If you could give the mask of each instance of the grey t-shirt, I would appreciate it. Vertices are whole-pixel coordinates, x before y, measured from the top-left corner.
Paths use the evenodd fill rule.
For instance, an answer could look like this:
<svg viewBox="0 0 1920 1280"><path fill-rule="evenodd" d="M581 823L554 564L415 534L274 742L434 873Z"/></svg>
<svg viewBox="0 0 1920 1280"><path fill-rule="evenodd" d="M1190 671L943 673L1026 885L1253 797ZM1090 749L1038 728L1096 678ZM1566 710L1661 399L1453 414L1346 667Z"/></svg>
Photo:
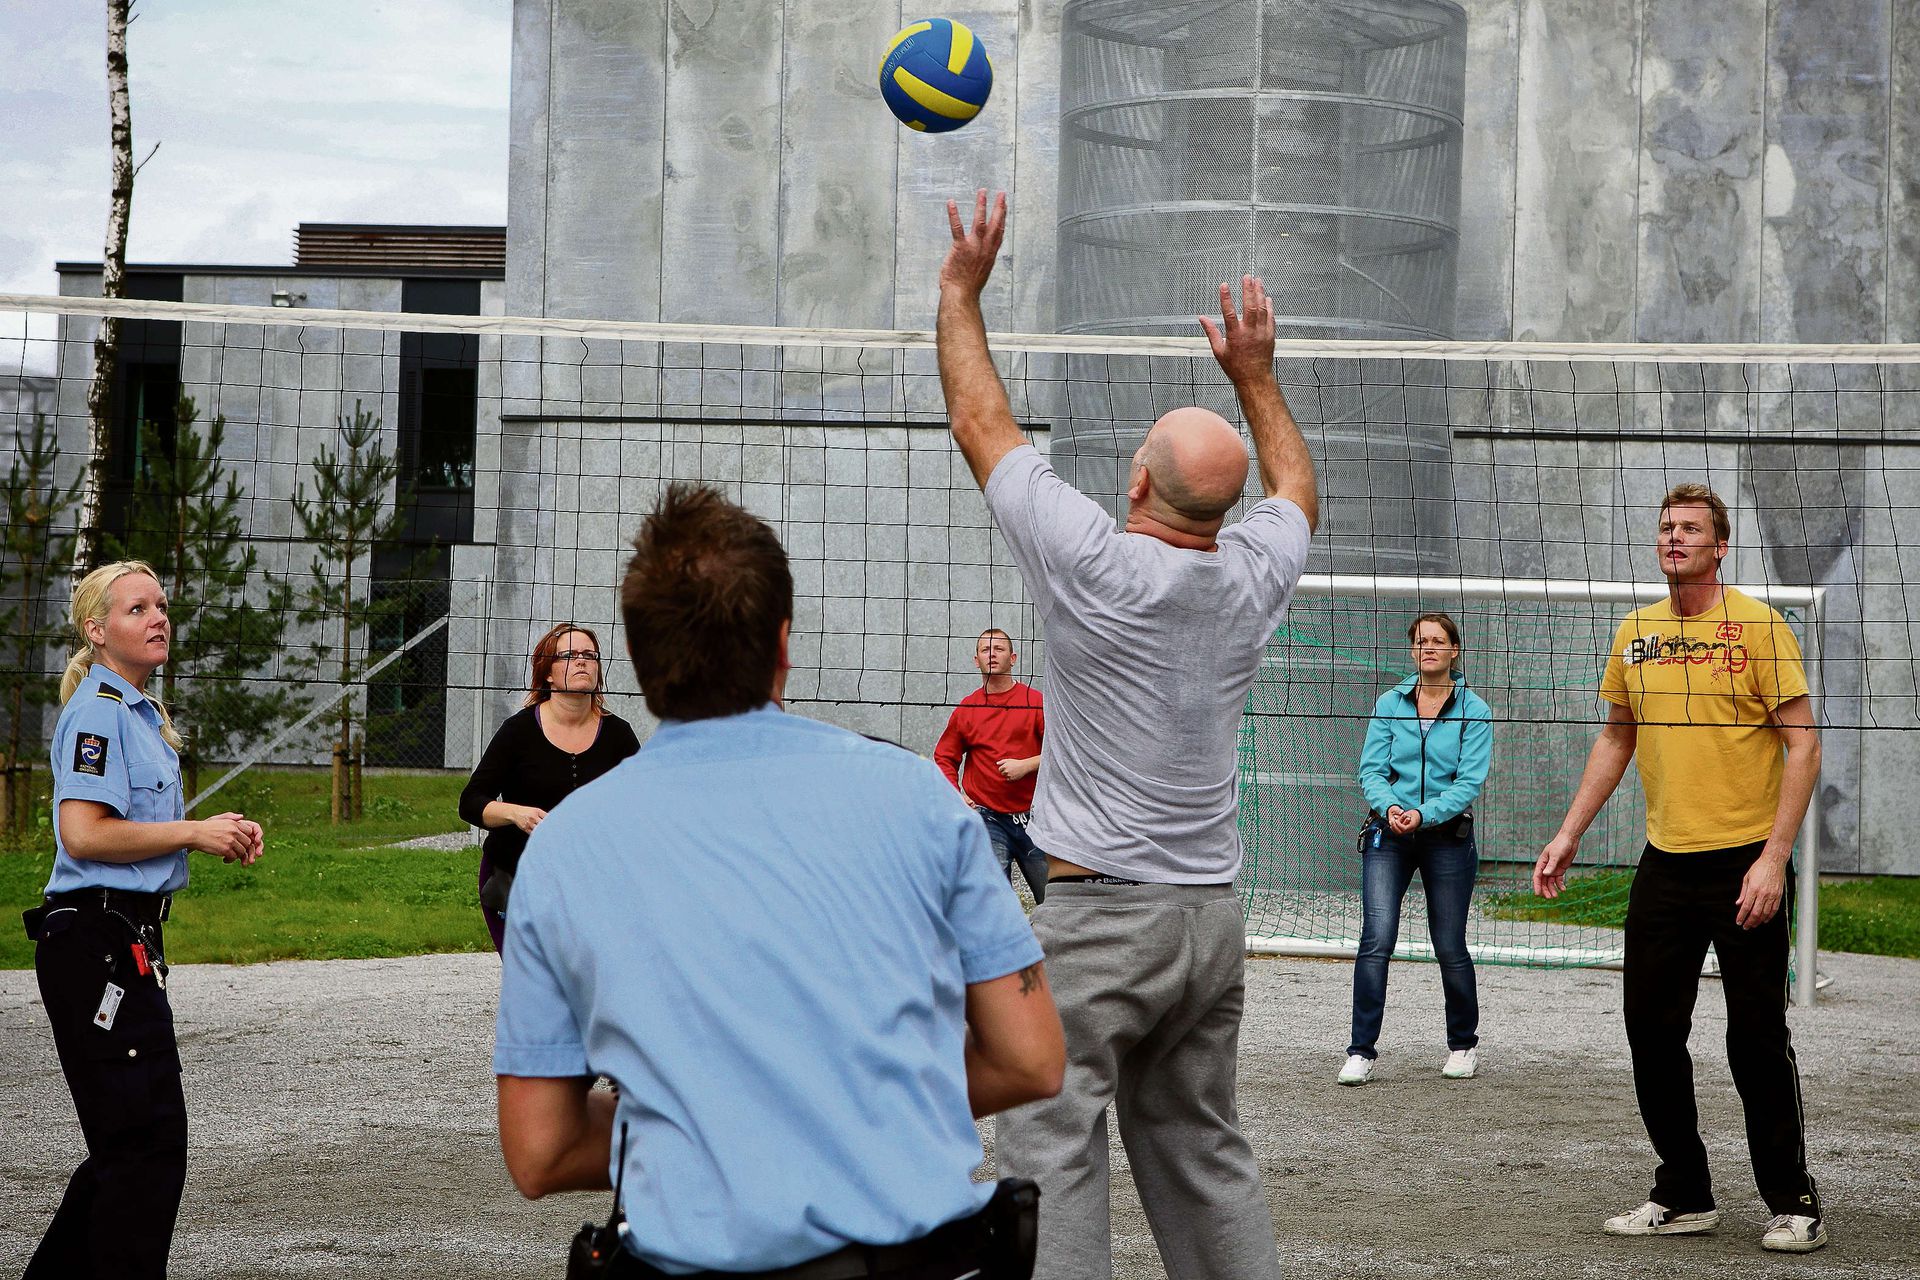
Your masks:
<svg viewBox="0 0 1920 1280"><path fill-rule="evenodd" d="M1222 883L1234 879L1243 859L1236 818L1238 730L1250 686L1304 567L1310 535L1304 512L1288 499L1263 500L1219 534L1215 551L1182 550L1147 535L1118 532L1106 510L1064 482L1033 447L1021 447L999 462L985 487L986 499L1034 600L1046 637L1048 730L1028 834L1047 853L1103 873L1154 883Z"/></svg>

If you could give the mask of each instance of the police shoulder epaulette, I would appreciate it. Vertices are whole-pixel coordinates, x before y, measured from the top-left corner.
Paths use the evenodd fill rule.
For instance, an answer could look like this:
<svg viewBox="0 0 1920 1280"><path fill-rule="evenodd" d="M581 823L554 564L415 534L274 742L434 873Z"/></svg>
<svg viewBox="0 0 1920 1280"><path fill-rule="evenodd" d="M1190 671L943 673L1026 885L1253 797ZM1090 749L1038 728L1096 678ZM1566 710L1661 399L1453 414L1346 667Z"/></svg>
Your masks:
<svg viewBox="0 0 1920 1280"><path fill-rule="evenodd" d="M124 697L115 690L106 686L102 686L96 690L96 697L106 698L118 702L124 703Z"/></svg>

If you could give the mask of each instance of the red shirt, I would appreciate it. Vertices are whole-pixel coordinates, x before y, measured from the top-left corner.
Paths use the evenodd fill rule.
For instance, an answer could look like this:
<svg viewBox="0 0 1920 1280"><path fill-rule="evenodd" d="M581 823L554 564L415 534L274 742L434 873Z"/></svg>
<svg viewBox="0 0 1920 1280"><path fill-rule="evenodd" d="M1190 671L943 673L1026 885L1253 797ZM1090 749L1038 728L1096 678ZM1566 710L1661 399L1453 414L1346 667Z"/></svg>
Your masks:
<svg viewBox="0 0 1920 1280"><path fill-rule="evenodd" d="M1019 813L1031 810L1037 773L1009 782L996 767L999 759L1026 759L1040 754L1044 730L1043 694L1023 682L1016 681L1004 693L989 694L983 685L963 699L954 710L935 749L934 758L945 775L971 802L999 813ZM961 765L965 761L963 786Z"/></svg>

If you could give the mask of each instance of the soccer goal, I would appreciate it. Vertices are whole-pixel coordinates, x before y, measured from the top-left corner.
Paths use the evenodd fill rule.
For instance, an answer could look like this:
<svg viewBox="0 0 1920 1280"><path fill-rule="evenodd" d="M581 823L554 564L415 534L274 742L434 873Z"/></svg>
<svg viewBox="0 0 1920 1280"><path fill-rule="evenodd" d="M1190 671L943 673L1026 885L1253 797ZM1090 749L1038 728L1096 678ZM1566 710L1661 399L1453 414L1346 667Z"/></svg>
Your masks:
<svg viewBox="0 0 1920 1280"><path fill-rule="evenodd" d="M1377 695L1411 673L1406 626L1421 613L1444 610L1459 624L1464 640L1461 669L1494 716L1494 763L1473 815L1481 868L1467 935L1476 961L1494 964L1616 966L1623 957L1618 921L1645 841L1645 802L1632 769L1585 838L1562 906L1550 910L1530 892L1530 874L1540 849L1559 827L1604 714L1596 690L1618 623L1626 613L1665 594L1659 583L1314 574L1304 579L1249 698L1242 734L1241 828L1248 856L1242 883L1251 950L1275 954L1352 956L1362 927L1357 831L1368 811L1356 778L1362 738ZM1801 643L1817 699L1820 665L1819 588L1768 586L1750 592L1781 612ZM1418 880L1406 900L1396 956L1431 959ZM1817 902L1818 813L1810 809L1797 849L1798 901ZM1812 981L1816 911L1802 910L1796 923L1796 972Z"/></svg>

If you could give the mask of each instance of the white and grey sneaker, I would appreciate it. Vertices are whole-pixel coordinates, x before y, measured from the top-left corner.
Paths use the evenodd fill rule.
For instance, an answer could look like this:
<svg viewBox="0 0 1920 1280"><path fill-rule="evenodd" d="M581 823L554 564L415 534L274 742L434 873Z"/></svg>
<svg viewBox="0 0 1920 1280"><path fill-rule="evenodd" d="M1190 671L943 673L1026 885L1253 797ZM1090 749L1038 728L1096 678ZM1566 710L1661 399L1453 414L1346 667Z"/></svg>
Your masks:
<svg viewBox="0 0 1920 1280"><path fill-rule="evenodd" d="M1472 1048L1451 1051L1444 1065L1441 1073L1444 1078L1458 1080L1471 1079L1477 1074L1477 1050Z"/></svg>
<svg viewBox="0 0 1920 1280"><path fill-rule="evenodd" d="M1824 1246L1828 1238L1821 1218L1798 1215L1776 1215L1768 1221L1760 1244L1765 1250L1788 1252L1810 1252Z"/></svg>
<svg viewBox="0 0 1920 1280"><path fill-rule="evenodd" d="M1374 1066L1374 1060L1358 1053L1349 1056L1338 1074L1337 1081L1340 1085L1351 1086L1363 1085L1369 1082Z"/></svg>
<svg viewBox="0 0 1920 1280"><path fill-rule="evenodd" d="M1636 1209L1607 1219L1603 1226L1606 1233L1627 1236L1705 1233L1717 1228L1720 1216L1718 1209L1692 1213L1673 1213L1664 1206L1650 1200Z"/></svg>

